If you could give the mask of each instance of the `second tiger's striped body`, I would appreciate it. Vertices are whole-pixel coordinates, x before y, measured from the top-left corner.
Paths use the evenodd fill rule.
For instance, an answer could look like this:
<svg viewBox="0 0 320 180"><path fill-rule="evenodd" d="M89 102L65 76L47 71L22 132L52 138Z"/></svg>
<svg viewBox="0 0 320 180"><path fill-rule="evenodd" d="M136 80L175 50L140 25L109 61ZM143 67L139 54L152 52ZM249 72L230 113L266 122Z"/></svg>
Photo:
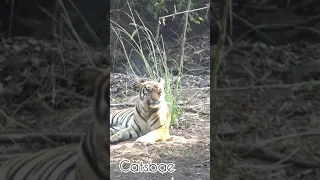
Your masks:
<svg viewBox="0 0 320 180"><path fill-rule="evenodd" d="M69 145L53 149L49 149L43 150L33 154L20 156L3 164L0 170L0 179L3 180L68 180L66 179L75 180L75 174L74 172L77 155L77 146L73 145Z"/></svg>
<svg viewBox="0 0 320 180"><path fill-rule="evenodd" d="M110 115L110 139L111 143L121 142L126 140L139 138L136 141L144 143L152 143L158 141L164 141L170 137L169 130L171 119L170 105L165 101L164 81L161 77L158 82L154 81L148 81L141 84L139 91L139 99L136 103L135 107L122 110L113 111Z"/></svg>
<svg viewBox="0 0 320 180"><path fill-rule="evenodd" d="M20 156L3 164L0 169L0 180L101 180L110 179L109 175L110 167L109 165L110 161L110 148L109 150L110 139L108 130L110 129L109 125L110 89L110 77L109 68L107 71L97 82L96 93L94 103L94 108L95 116L94 121L89 131L84 138L80 145L69 145L56 148L43 150L38 152Z"/></svg>

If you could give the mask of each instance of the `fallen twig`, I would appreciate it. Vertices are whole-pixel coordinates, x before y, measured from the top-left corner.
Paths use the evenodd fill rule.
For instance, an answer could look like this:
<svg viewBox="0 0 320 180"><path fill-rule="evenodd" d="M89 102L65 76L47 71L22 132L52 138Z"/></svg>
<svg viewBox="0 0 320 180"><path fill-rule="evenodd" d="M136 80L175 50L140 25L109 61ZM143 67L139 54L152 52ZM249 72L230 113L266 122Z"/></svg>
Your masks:
<svg viewBox="0 0 320 180"><path fill-rule="evenodd" d="M164 24L165 18L172 17L172 16L175 17L177 15L187 13L201 10L205 9L209 9L210 8L210 4L206 4L206 6L204 7L199 8L190 10L191 9L189 9L185 11L180 12L176 12L176 9L175 12L172 14L171 14L164 16L158 18L159 23L157 27L156 34L156 39L158 39L159 35L160 26L161 24L161 20L162 20Z"/></svg>
<svg viewBox="0 0 320 180"><path fill-rule="evenodd" d="M123 107L130 106L128 107L133 107L136 105L133 103L122 103L120 104L110 104L110 107Z"/></svg>
<svg viewBox="0 0 320 180"><path fill-rule="evenodd" d="M205 112L197 110L193 108L187 107L179 107L179 108L184 110L187 111L195 113L199 113L205 115L210 115L210 112Z"/></svg>
<svg viewBox="0 0 320 180"><path fill-rule="evenodd" d="M267 150L263 148L254 145L250 145L241 143L231 142L221 142L223 143L215 142L217 143L212 143L213 149L221 148L225 148L231 151L245 154L241 156L252 156L261 158L267 160L278 161L283 163L287 162L292 164L298 167L307 168L315 168L320 167L320 162L318 162L310 160L304 160L297 158L292 157L287 155L278 153L271 150Z"/></svg>
<svg viewBox="0 0 320 180"><path fill-rule="evenodd" d="M82 109L79 111L75 113L73 113L73 115L66 121L60 126L59 130L61 131L69 124L74 120L83 115L90 112L92 109L92 107L89 107L85 109Z"/></svg>
<svg viewBox="0 0 320 180"><path fill-rule="evenodd" d="M0 163L2 161L6 161L6 160L15 158L22 155L26 155L30 153L17 153L15 154L8 154L0 155Z"/></svg>
<svg viewBox="0 0 320 180"><path fill-rule="evenodd" d="M34 132L36 131L23 124L17 121L11 117L7 116L7 115L1 108L0 110L0 117L2 117L6 119L7 121L19 126L30 131ZM51 143L55 143L51 141L51 140L44 136L41 137L41 138L51 142Z"/></svg>
<svg viewBox="0 0 320 180"><path fill-rule="evenodd" d="M84 134L85 133L64 133L59 132L55 133L39 133L19 134L4 134L0 135L0 143L2 144L7 143L11 143L16 142L14 143L29 142L31 141L36 142L48 142L47 139L49 139L51 143L52 142L80 142L81 139ZM43 138L46 137L46 139Z"/></svg>
<svg viewBox="0 0 320 180"><path fill-rule="evenodd" d="M110 104L110 107L133 107L137 104L133 103L121 103L117 104ZM184 103L177 103L177 105L182 106L180 105L184 105Z"/></svg>
<svg viewBox="0 0 320 180"><path fill-rule="evenodd" d="M300 86L307 85L311 83L313 83L315 85L319 85L320 83L320 81L307 81L309 82L305 82L290 84L283 84L267 85L259 85L247 86L239 87L223 88L217 88L212 90L215 91L229 91L244 90L253 89L270 88L278 88L276 89L283 88L288 88L296 86Z"/></svg>
<svg viewBox="0 0 320 180"><path fill-rule="evenodd" d="M320 136L320 132L319 131L317 132L313 132L297 133L291 134L283 136L273 138L266 140L263 141L258 143L257 146L259 147L263 147L267 145L276 141L279 141L292 138L300 138L306 136Z"/></svg>
<svg viewBox="0 0 320 180"><path fill-rule="evenodd" d="M210 115L210 112L206 112L200 111L190 107L182 107L180 106L179 108L184 110L187 111L191 112L198 113L205 115ZM121 104L110 104L111 107L133 107L136 105L133 103L125 103ZM178 103L178 105L182 105L184 104Z"/></svg>

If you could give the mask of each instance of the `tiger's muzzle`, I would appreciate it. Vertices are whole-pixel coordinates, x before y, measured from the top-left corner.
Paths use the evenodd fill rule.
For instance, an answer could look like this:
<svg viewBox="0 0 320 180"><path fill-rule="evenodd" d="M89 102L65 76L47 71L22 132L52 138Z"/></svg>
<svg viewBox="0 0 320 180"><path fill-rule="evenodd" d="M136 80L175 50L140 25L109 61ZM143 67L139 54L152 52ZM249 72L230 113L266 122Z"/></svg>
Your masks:
<svg viewBox="0 0 320 180"><path fill-rule="evenodd" d="M155 107L159 105L161 101L152 99L148 99L147 101L150 107Z"/></svg>

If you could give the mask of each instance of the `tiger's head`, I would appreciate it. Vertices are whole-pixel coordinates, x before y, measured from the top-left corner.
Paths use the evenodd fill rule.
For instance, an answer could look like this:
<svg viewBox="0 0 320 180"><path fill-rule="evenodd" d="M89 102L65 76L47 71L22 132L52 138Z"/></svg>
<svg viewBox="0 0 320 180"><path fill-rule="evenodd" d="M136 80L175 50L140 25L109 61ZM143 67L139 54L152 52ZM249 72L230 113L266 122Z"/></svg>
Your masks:
<svg viewBox="0 0 320 180"><path fill-rule="evenodd" d="M162 102L165 102L165 95L164 88L165 82L163 78L159 78L159 80L157 81L148 81L141 83L139 91L140 93L140 100L144 103L149 107L153 109L154 108L158 108L160 107Z"/></svg>

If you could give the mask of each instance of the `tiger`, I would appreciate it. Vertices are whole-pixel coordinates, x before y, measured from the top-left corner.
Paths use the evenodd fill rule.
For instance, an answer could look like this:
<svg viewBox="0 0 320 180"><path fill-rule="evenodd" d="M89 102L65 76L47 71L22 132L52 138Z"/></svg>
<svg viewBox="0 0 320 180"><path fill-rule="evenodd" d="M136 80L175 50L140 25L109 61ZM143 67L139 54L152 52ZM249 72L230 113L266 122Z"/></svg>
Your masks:
<svg viewBox="0 0 320 180"><path fill-rule="evenodd" d="M53 149L46 149L38 152L20 156L12 160L7 161L0 167L0 179L3 180L79 180L101 180L110 179L110 138L107 130L110 129L108 121L110 116L110 70L107 69L106 73L97 80L95 96L93 106L95 117L88 132L80 143L79 145L73 144L63 146Z"/></svg>
<svg viewBox="0 0 320 180"><path fill-rule="evenodd" d="M132 139L135 140L135 143L141 143L145 145L152 144L159 141L164 141L170 139L169 129L171 120L171 116L170 105L165 99L165 90L164 92L165 81L163 78L159 78L158 81L151 81L141 82L139 89L139 96L138 100L135 104L135 107L119 110L111 112L110 117L110 143L113 144Z"/></svg>

